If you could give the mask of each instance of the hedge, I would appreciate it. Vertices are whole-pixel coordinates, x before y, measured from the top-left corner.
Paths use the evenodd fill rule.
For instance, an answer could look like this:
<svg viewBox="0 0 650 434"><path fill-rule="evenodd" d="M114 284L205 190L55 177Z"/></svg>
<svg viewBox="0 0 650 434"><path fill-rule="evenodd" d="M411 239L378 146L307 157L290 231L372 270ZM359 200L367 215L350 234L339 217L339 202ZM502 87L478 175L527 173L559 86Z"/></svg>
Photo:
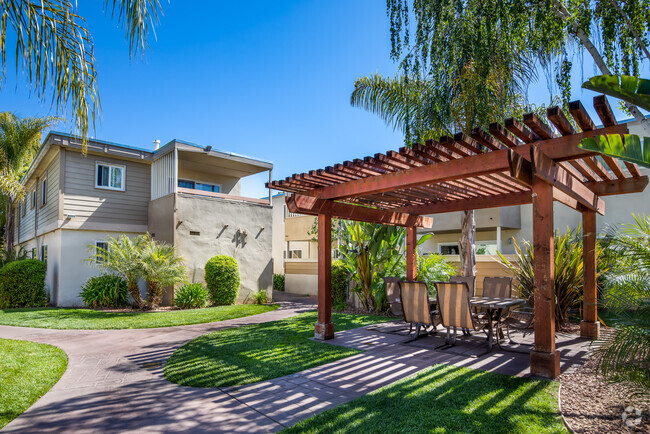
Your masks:
<svg viewBox="0 0 650 434"><path fill-rule="evenodd" d="M334 305L339 307L344 306L347 300L347 294L349 274L342 260L337 260L332 262L331 269L332 300Z"/></svg>
<svg viewBox="0 0 650 434"><path fill-rule="evenodd" d="M239 267L237 261L232 257L225 255L217 255L208 260L205 267L205 279L212 304L217 305L225 305L234 304L238 294L240 283Z"/></svg>
<svg viewBox="0 0 650 434"><path fill-rule="evenodd" d="M46 265L41 261L33 259L26 259L8 263L0 269L0 308L42 307L47 304L47 295L45 289L45 283Z"/></svg>

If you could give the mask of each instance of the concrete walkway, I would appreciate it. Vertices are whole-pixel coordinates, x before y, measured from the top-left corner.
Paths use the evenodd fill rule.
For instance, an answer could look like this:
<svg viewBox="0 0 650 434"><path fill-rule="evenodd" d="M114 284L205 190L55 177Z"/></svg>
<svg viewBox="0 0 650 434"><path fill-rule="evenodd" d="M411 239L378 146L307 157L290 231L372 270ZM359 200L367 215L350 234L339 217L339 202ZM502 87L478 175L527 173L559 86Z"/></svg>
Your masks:
<svg viewBox="0 0 650 434"><path fill-rule="evenodd" d="M515 375L524 375L527 369L528 355L498 352L477 358L470 358L473 346L464 347L462 342L453 350L435 352L430 337L405 345L406 337L389 329L370 327L341 332L329 343L364 349L364 353L292 375L247 386L207 389L185 387L167 382L162 375L162 365L174 350L189 340L206 333L225 328L276 320L289 317L314 308L311 298L301 302L283 301L281 309L259 315L215 323L155 329L86 331L34 329L0 326L0 337L27 340L52 344L62 348L69 356L68 368L60 380L49 392L22 415L6 426L3 432L181 432L266 432L280 430L312 415L343 403L438 363L447 363ZM563 370L583 362L588 350L588 341L559 339L558 346L563 355Z"/></svg>

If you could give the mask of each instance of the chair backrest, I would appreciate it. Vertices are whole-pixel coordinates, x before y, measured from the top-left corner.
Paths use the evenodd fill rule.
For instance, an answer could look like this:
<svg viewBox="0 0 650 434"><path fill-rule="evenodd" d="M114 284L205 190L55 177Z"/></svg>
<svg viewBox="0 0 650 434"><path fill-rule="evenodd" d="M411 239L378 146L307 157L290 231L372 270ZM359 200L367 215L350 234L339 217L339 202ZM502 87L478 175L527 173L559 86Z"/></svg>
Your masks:
<svg viewBox="0 0 650 434"><path fill-rule="evenodd" d="M475 329L471 310L469 288L465 282L434 282L437 290L438 307L441 317L443 327L457 327L469 329Z"/></svg>
<svg viewBox="0 0 650 434"><path fill-rule="evenodd" d="M512 277L485 277L483 281L483 297L500 298L511 298L512 292Z"/></svg>
<svg viewBox="0 0 650 434"><path fill-rule="evenodd" d="M459 283L463 282L467 284L469 291L470 297L473 297L475 294L475 287L476 277L474 276L453 276L450 278L450 282L455 283Z"/></svg>
<svg viewBox="0 0 650 434"><path fill-rule="evenodd" d="M400 296L402 307L404 313L405 321L411 323L432 324L430 310L428 295L428 288L425 282L405 282L399 281L400 292Z"/></svg>
<svg viewBox="0 0 650 434"><path fill-rule="evenodd" d="M397 277L383 277L384 282L387 301L389 304L391 311L394 315L400 316L404 313L400 303L396 301L400 296L400 290L399 283L401 279Z"/></svg>

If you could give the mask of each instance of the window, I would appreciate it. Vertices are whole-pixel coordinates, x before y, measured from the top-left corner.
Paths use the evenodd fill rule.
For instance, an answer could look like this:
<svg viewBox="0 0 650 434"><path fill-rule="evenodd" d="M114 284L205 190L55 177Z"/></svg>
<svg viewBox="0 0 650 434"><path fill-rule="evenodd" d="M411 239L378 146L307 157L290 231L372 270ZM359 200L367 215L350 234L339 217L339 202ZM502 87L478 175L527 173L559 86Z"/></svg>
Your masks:
<svg viewBox="0 0 650 434"><path fill-rule="evenodd" d="M41 206L45 205L47 202L47 178L46 178L41 181Z"/></svg>
<svg viewBox="0 0 650 434"><path fill-rule="evenodd" d="M96 162L96 180L95 187L114 190L124 191L125 179L125 166Z"/></svg>
<svg viewBox="0 0 650 434"><path fill-rule="evenodd" d="M207 184L203 183L198 183L197 181L195 188L195 189L203 191L216 192L220 192L220 185Z"/></svg>
<svg viewBox="0 0 650 434"><path fill-rule="evenodd" d="M36 248L32 248L30 254L31 252L31 259L37 259L37 250Z"/></svg>
<svg viewBox="0 0 650 434"><path fill-rule="evenodd" d="M438 246L439 253L443 255L458 255L459 253L459 247L458 243L439 243Z"/></svg>
<svg viewBox="0 0 650 434"><path fill-rule="evenodd" d="M95 261L98 264L103 263L106 259L106 253L108 252L108 248L109 248L108 242L104 241L95 241L96 258Z"/></svg>
<svg viewBox="0 0 650 434"><path fill-rule="evenodd" d="M221 186L219 185L203 183L195 182L195 181L179 179L178 182L178 187L183 188L194 189L203 191L214 192L219 193L221 190Z"/></svg>
<svg viewBox="0 0 650 434"><path fill-rule="evenodd" d="M46 245L42 245L41 248L41 261L45 263L47 266L47 247Z"/></svg>
<svg viewBox="0 0 650 434"><path fill-rule="evenodd" d="M32 209L37 206L37 192L36 187L35 189L31 191L30 195L31 201L31 207Z"/></svg>
<svg viewBox="0 0 650 434"><path fill-rule="evenodd" d="M496 241L483 241L481 242L476 242L475 247L475 253L478 255L497 255L497 246Z"/></svg>
<svg viewBox="0 0 650 434"><path fill-rule="evenodd" d="M289 250L289 256L287 256L291 259L302 259L302 250L297 250Z"/></svg>
<svg viewBox="0 0 650 434"><path fill-rule="evenodd" d="M195 184L194 181L185 180L179 179L178 182L178 187L184 188L193 189L195 188Z"/></svg>

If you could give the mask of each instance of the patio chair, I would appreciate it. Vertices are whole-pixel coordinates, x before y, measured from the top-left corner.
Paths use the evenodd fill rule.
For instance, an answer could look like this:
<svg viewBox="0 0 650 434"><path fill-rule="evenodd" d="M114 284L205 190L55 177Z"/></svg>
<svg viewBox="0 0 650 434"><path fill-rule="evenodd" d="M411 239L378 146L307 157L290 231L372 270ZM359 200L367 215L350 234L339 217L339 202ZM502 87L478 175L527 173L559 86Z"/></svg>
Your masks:
<svg viewBox="0 0 650 434"><path fill-rule="evenodd" d="M466 283L469 289L470 298L475 296L475 288L476 276L454 276L450 277L450 282L455 283L459 283L463 282Z"/></svg>
<svg viewBox="0 0 650 434"><path fill-rule="evenodd" d="M405 321L417 326L414 340L419 338L420 328L424 326L425 332L428 326L433 327L432 334L437 332L437 328L434 319L434 312L430 310L429 293L426 282L407 282L399 281L400 294L400 298L404 315Z"/></svg>
<svg viewBox="0 0 650 434"><path fill-rule="evenodd" d="M455 283L459 283L463 282L466 283L469 289L470 297L474 297L475 292L475 288L476 276L450 276L450 282ZM463 335L471 335L470 330L466 329L463 329ZM477 313L475 307L473 310Z"/></svg>
<svg viewBox="0 0 650 434"><path fill-rule="evenodd" d="M447 328L447 336L445 344L435 348L451 347L455 345L456 339L457 329L478 330L482 327L478 320L478 316L472 312L470 301L470 289L466 282L434 282L437 292L438 308L440 315L442 326ZM451 336L451 328L454 329L453 339Z"/></svg>
<svg viewBox="0 0 650 434"><path fill-rule="evenodd" d="M399 283L401 279L397 277L384 277L383 279L385 287L386 297L392 314L399 317L403 317L404 315L400 298L400 290ZM410 323L410 328L408 334L412 332L414 324Z"/></svg>

